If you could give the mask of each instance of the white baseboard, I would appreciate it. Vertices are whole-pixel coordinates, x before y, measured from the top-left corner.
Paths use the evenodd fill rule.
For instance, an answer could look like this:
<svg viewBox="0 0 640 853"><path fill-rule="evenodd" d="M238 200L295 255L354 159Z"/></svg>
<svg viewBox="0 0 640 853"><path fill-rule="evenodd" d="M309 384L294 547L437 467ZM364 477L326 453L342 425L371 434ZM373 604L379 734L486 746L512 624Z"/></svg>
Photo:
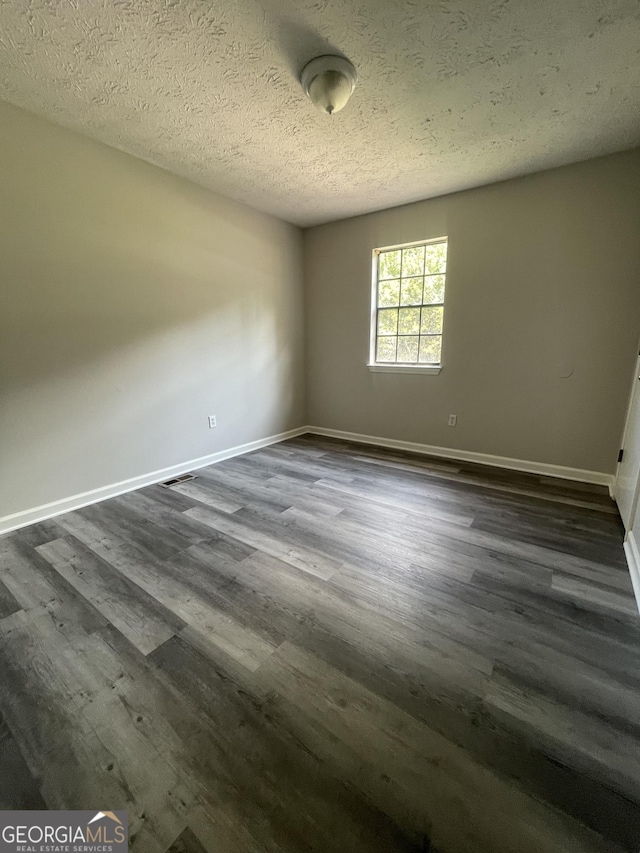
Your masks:
<svg viewBox="0 0 640 853"><path fill-rule="evenodd" d="M542 463L526 461L480 453L398 440L312 426L304 426L152 472L98 488L0 518L0 535L143 487L157 483L186 472L211 465L305 433L309 433L395 449L399 449L453 460L466 461L541 475L608 486L611 492L614 480L613 475ZM640 582L636 571L636 580L640 589Z"/></svg>
<svg viewBox="0 0 640 853"><path fill-rule="evenodd" d="M385 438L320 427L308 426L305 431L314 434L412 452L454 460L471 462L545 476L607 486L611 494L615 477L610 474L550 464L515 459L476 452Z"/></svg>
<svg viewBox="0 0 640 853"><path fill-rule="evenodd" d="M633 532L629 531L625 539L624 548L637 605L640 613L640 551Z"/></svg>
<svg viewBox="0 0 640 853"><path fill-rule="evenodd" d="M175 476L262 448L305 433L309 430L305 426L234 447L125 480L98 488L0 518L0 535L56 516L95 503L150 485L162 482Z"/></svg>

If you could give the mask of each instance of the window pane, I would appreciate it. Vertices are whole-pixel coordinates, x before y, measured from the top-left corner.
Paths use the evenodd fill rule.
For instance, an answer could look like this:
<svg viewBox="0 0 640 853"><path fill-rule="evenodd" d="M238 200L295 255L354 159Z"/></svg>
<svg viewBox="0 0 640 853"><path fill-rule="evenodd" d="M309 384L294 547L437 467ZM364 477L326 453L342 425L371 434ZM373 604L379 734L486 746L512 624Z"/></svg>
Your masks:
<svg viewBox="0 0 640 853"><path fill-rule="evenodd" d="M408 335L417 335L420 330L420 308L401 308L399 312L398 333Z"/></svg>
<svg viewBox="0 0 640 853"><path fill-rule="evenodd" d="M401 250L395 250L397 251L381 252L379 256L379 279L397 278L400 277L401 267Z"/></svg>
<svg viewBox="0 0 640 853"><path fill-rule="evenodd" d="M444 302L445 275L425 276L424 285L424 304Z"/></svg>
<svg viewBox="0 0 640 853"><path fill-rule="evenodd" d="M419 363L440 363L441 353L441 341L443 339L439 336L420 336L420 342Z"/></svg>
<svg viewBox="0 0 640 853"><path fill-rule="evenodd" d="M426 246L426 274L440 273L444 273L446 269L447 243L439 243Z"/></svg>
<svg viewBox="0 0 640 853"><path fill-rule="evenodd" d="M402 279L401 305L420 305L422 302L423 286L423 277L417 278Z"/></svg>
<svg viewBox="0 0 640 853"><path fill-rule="evenodd" d="M377 349L376 362L394 362L396 359L396 347L397 337L383 337L378 339L377 344Z"/></svg>
<svg viewBox="0 0 640 853"><path fill-rule="evenodd" d="M378 335L393 335L397 334L398 320L398 309L386 309L378 311Z"/></svg>
<svg viewBox="0 0 640 853"><path fill-rule="evenodd" d="M419 339L416 335L415 337L398 337L397 358L397 362L403 362L416 363L418 359L418 347Z"/></svg>
<svg viewBox="0 0 640 853"><path fill-rule="evenodd" d="M425 251L425 246L419 246L417 247L411 247L403 250L402 267L402 277L416 276L420 276L424 274Z"/></svg>
<svg viewBox="0 0 640 853"><path fill-rule="evenodd" d="M374 250L374 275L376 279L374 292L375 362L381 364L440 365L441 358L447 253L447 239L442 242Z"/></svg>
<svg viewBox="0 0 640 853"><path fill-rule="evenodd" d="M378 307L396 306L399 304L400 288L400 280L394 280L380 281L378 285Z"/></svg>
<svg viewBox="0 0 640 853"><path fill-rule="evenodd" d="M438 334L442 332L443 307L433 307L431 308L422 308L422 312L420 332L423 334Z"/></svg>

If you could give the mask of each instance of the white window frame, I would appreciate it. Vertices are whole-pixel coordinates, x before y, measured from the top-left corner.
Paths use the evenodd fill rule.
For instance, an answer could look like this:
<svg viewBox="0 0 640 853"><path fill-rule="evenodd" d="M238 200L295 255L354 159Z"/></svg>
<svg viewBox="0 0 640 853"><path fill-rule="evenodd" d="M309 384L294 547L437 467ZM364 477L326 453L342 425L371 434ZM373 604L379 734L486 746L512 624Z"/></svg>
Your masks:
<svg viewBox="0 0 640 853"><path fill-rule="evenodd" d="M379 257L380 253L390 251L438 243L446 242L448 255L448 236L443 236L435 238L376 248L372 253L372 276L370 330L370 350L368 368L370 372L391 373L410 373L426 375L438 375L442 368L442 354L440 364L376 363L378 295L378 279ZM446 273L445 271L445 301L446 299Z"/></svg>

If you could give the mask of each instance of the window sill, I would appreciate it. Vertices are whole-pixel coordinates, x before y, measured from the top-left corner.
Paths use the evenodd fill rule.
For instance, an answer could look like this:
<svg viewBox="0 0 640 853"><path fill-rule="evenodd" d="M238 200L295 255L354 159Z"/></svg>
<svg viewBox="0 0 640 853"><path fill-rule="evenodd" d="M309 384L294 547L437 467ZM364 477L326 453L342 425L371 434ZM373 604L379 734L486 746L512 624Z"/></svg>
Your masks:
<svg viewBox="0 0 640 853"><path fill-rule="evenodd" d="M368 368L370 372L390 373L407 373L436 375L440 373L441 369L441 365L413 365L391 364L368 364Z"/></svg>

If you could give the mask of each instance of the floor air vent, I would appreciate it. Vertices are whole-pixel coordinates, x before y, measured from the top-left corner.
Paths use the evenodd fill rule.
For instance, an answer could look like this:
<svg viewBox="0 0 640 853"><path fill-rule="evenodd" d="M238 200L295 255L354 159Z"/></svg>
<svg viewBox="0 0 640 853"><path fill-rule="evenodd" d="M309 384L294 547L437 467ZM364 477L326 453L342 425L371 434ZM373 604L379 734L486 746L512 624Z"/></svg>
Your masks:
<svg viewBox="0 0 640 853"><path fill-rule="evenodd" d="M193 480L196 478L194 474L190 473L185 473L187 474L180 475L162 483L158 484L164 488L169 488L176 485Z"/></svg>

